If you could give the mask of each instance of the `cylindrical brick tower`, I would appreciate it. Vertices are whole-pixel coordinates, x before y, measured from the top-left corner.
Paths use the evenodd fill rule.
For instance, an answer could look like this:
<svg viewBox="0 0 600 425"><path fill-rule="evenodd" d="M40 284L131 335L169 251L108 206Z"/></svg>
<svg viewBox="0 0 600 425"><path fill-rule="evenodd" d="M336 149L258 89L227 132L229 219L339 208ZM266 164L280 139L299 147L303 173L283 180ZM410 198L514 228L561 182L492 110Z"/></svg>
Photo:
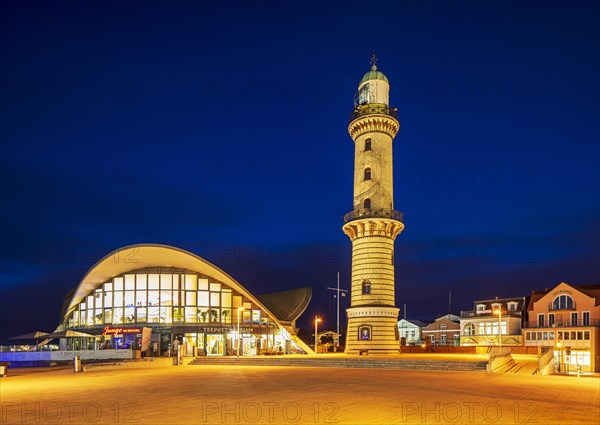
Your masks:
<svg viewBox="0 0 600 425"><path fill-rule="evenodd" d="M394 240L403 229L402 214L394 210L393 199L393 175L392 142L399 129L396 110L389 107L389 83L387 77L377 69L375 56L373 57L371 71L366 73L360 82L348 130L355 146L353 210L344 216L343 232L352 240L352 264L351 307L347 309L348 321L345 353L356 354L366 351L370 354L397 354L399 350L397 323L399 309L395 307L394 258Z"/></svg>

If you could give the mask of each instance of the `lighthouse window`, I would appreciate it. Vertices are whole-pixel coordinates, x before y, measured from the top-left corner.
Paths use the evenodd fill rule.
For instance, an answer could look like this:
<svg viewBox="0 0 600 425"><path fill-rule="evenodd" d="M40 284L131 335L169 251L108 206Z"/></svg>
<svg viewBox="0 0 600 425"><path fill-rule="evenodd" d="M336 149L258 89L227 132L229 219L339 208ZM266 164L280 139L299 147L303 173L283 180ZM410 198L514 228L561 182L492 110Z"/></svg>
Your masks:
<svg viewBox="0 0 600 425"><path fill-rule="evenodd" d="M362 284L362 293L363 295L367 295L371 294L371 282L367 280L364 280Z"/></svg>
<svg viewBox="0 0 600 425"><path fill-rule="evenodd" d="M364 180L371 180L371 168L366 168L364 171Z"/></svg>
<svg viewBox="0 0 600 425"><path fill-rule="evenodd" d="M371 207L371 200L368 198L364 200L364 209L370 209Z"/></svg>
<svg viewBox="0 0 600 425"><path fill-rule="evenodd" d="M365 140L365 151L370 151L371 149L371 139L369 138Z"/></svg>

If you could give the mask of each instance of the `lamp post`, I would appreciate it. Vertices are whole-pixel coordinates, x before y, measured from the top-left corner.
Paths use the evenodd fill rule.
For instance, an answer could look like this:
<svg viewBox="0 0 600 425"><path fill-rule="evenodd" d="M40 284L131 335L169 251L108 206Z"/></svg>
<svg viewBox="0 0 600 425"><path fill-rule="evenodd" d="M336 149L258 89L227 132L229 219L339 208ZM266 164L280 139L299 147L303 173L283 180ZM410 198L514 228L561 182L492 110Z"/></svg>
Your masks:
<svg viewBox="0 0 600 425"><path fill-rule="evenodd" d="M562 354L562 352L561 348L562 344L560 341L556 343L556 347L557 347L559 351L558 362L558 371L560 374L561 370Z"/></svg>
<svg viewBox="0 0 600 425"><path fill-rule="evenodd" d="M241 312L245 309L242 307L238 307L237 312L237 357L239 357L240 353L240 341L241 337L240 332L240 316Z"/></svg>
<svg viewBox="0 0 600 425"><path fill-rule="evenodd" d="M501 308L498 309L493 312L496 314L498 314L498 344L499 348L502 348L501 336L502 332L501 325L501 316L502 318L501 312L502 314Z"/></svg>
<svg viewBox="0 0 600 425"><path fill-rule="evenodd" d="M318 323L322 320L316 316L315 317L315 355L317 354L318 342Z"/></svg>

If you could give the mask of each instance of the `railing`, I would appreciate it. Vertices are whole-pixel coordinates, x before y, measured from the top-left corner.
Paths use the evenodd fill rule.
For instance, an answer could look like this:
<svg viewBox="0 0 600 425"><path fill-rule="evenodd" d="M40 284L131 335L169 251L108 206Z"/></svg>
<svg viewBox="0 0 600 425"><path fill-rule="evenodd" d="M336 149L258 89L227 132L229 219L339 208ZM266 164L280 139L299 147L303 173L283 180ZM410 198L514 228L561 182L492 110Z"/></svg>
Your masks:
<svg viewBox="0 0 600 425"><path fill-rule="evenodd" d="M550 311L567 310L576 310L576 306L575 302L570 303L568 304L572 304L568 306L562 305L558 306L554 306L554 303L552 302L548 304L548 308Z"/></svg>
<svg viewBox="0 0 600 425"><path fill-rule="evenodd" d="M378 114L387 115L397 119L398 115L397 108L392 108L387 105L383 104L365 104L359 106L354 110L350 116L350 122L362 116L372 114Z"/></svg>
<svg viewBox="0 0 600 425"><path fill-rule="evenodd" d="M395 210L379 209L358 209L360 210L355 210L348 213L344 216L344 223L355 220L359 219L368 218L387 218L399 221L403 221L403 214L400 212Z"/></svg>
<svg viewBox="0 0 600 425"><path fill-rule="evenodd" d="M482 317L480 318L493 317L497 317L499 315L492 312L485 311L487 312L467 311L461 311L460 316L462 318L477 318ZM506 310L508 311L502 311L502 317L521 317L521 311Z"/></svg>
<svg viewBox="0 0 600 425"><path fill-rule="evenodd" d="M562 321L556 321L552 324L545 320L543 324L536 321L526 321L524 324L524 328L551 328L574 327L589 327L587 326L595 327L600 326L600 319L593 319L589 320L582 320L572 321L568 320Z"/></svg>

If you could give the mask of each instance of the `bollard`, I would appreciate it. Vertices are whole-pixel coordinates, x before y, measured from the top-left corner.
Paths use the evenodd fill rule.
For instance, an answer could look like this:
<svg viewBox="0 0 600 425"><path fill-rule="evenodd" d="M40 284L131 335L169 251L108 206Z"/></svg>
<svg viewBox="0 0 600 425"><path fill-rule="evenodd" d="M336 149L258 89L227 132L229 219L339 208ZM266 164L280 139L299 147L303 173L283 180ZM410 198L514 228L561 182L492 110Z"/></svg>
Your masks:
<svg viewBox="0 0 600 425"><path fill-rule="evenodd" d="M73 359L73 370L75 373L80 372L82 371L81 364L81 360L80 356L75 356Z"/></svg>
<svg viewBox="0 0 600 425"><path fill-rule="evenodd" d="M9 363L7 362L0 362L0 377L3 377L7 375L7 372Z"/></svg>

